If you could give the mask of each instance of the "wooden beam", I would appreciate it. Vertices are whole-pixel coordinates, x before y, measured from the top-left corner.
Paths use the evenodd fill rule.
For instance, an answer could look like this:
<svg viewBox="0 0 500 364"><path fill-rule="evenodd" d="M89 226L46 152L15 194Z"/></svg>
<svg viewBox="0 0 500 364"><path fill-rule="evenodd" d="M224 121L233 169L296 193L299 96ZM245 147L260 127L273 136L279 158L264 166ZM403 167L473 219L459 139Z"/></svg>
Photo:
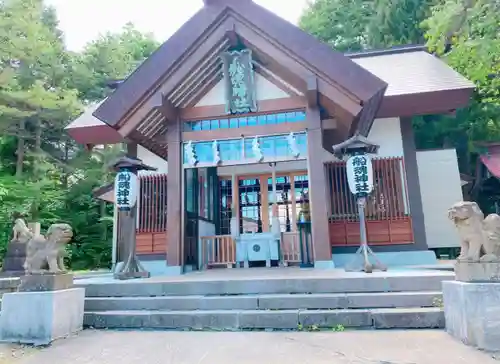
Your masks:
<svg viewBox="0 0 500 364"><path fill-rule="evenodd" d="M296 133L305 131L308 126L306 122L296 122L292 123L288 123L250 126L236 128L208 130L199 131L183 132L182 135L183 140L200 141L207 141L233 138L238 139L242 137L249 137L257 135L288 134L292 132Z"/></svg>
<svg viewBox="0 0 500 364"><path fill-rule="evenodd" d="M305 96L294 96L296 97L291 97L276 99L258 101L258 113L246 114L238 115L241 117L250 116L254 116L265 113L299 110L305 108L307 104ZM185 121L207 119L219 117L222 118L226 118L230 117L225 110L225 105L221 104L222 105L216 105L181 108L180 111L180 118Z"/></svg>
<svg viewBox="0 0 500 364"><path fill-rule="evenodd" d="M151 108L160 110L163 115L167 120L167 122L177 120L179 114L178 110L174 106L164 95L160 93L161 94L154 94L150 102ZM118 130L121 135L125 137L132 133L141 123L145 119L134 119L125 124Z"/></svg>
<svg viewBox="0 0 500 364"><path fill-rule="evenodd" d="M230 30L232 31L227 31L225 35L228 40L231 47L235 47L239 45L240 43L239 37L238 36L234 30Z"/></svg>
<svg viewBox="0 0 500 364"><path fill-rule="evenodd" d="M162 93L161 96L162 101L160 105L158 105L158 107L161 111L162 113L168 121L174 121L178 119L179 114L178 110L173 104L170 100L168 100L166 96Z"/></svg>
<svg viewBox="0 0 500 364"><path fill-rule="evenodd" d="M316 76L309 76L307 80L307 90L306 94L308 105L308 107L313 108L318 107L319 103L318 88L318 80Z"/></svg>

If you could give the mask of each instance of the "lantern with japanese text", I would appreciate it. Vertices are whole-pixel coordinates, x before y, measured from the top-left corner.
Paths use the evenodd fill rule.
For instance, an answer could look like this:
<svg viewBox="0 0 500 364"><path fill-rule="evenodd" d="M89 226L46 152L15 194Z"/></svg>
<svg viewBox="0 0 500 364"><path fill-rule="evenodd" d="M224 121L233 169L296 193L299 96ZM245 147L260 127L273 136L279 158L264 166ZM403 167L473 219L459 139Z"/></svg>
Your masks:
<svg viewBox="0 0 500 364"><path fill-rule="evenodd" d="M358 197L366 196L372 192L373 188L373 173L372 162L370 156L365 154L358 154L350 157L346 163L346 167L348 183L350 191Z"/></svg>
<svg viewBox="0 0 500 364"><path fill-rule="evenodd" d="M117 173L115 180L115 201L117 208L121 211L128 211L132 209L135 205L137 201L138 187L138 179L137 175L132 172L128 170L122 170Z"/></svg>

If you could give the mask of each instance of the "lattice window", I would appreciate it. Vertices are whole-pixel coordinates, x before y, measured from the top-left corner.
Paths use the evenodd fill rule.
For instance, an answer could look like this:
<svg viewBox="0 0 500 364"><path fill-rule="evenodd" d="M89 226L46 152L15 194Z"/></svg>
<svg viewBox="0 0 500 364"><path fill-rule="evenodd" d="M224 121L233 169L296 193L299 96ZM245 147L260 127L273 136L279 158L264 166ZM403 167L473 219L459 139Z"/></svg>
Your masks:
<svg viewBox="0 0 500 364"><path fill-rule="evenodd" d="M408 202L405 190L405 184L403 162L403 158L379 158L372 161L374 176L374 190L370 195L367 203L366 214L368 220L378 220L403 218L409 214ZM326 172L328 178L330 194L329 203L332 221L358 221L357 207L354 195L349 190L347 179L345 162L334 162L325 164Z"/></svg>
<svg viewBox="0 0 500 364"><path fill-rule="evenodd" d="M138 232L145 232L149 233L166 231L167 227L167 174L155 174L157 175L141 176L139 179L140 183L138 223Z"/></svg>

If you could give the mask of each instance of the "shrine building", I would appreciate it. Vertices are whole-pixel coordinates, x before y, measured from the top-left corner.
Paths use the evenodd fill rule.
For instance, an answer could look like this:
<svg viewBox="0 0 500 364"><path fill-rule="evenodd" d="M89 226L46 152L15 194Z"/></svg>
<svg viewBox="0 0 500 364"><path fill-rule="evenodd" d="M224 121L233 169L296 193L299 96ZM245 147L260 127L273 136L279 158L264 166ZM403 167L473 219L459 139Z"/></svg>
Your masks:
<svg viewBox="0 0 500 364"><path fill-rule="evenodd" d="M345 158L333 148L353 137L364 137L379 148L372 157L374 190L368 197L366 212L368 242L381 261L390 266L433 264L436 258L432 248L458 246L458 237L447 217L447 208L463 198L455 149L416 151L411 118L422 115L449 114L468 104L474 85L421 46L408 46L394 49L348 54L340 53L250 0L205 0L203 7L116 88L108 98L90 108L66 128L78 143L94 146L126 142L128 156L138 158L157 171L139 172L138 214L136 233L137 253L142 263L153 275L170 274L221 267L235 267L239 261L235 236L248 247L248 267L270 264L287 266L306 263L318 268L342 267L350 260L360 244L360 230L355 198L348 189ZM125 257L119 236L120 220L115 218L114 259L119 263ZM96 190L96 197L114 202L113 184ZM277 242L277 250L268 247Z"/></svg>

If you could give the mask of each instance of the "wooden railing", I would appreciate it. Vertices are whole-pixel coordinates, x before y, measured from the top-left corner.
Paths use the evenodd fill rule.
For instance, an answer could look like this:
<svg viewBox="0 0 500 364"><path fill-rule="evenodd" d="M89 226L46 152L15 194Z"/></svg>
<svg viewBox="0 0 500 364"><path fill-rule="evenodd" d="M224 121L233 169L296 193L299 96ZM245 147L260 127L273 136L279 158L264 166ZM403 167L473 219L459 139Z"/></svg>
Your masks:
<svg viewBox="0 0 500 364"><path fill-rule="evenodd" d="M301 263L301 257L300 238L298 232L286 232L282 233L281 250L281 259L285 266L291 263Z"/></svg>
<svg viewBox="0 0 500 364"><path fill-rule="evenodd" d="M236 247L234 241L230 235L224 235L220 236L210 236L200 237L201 243L202 269L219 266L224 266L231 268L236 262Z"/></svg>
<svg viewBox="0 0 500 364"><path fill-rule="evenodd" d="M374 190L369 196L366 208L367 229L368 243L374 245L406 244L413 242L412 224L407 195L406 180L404 169L404 160L400 157L394 158L381 158L373 159ZM325 171L329 185L330 239L332 246L341 246L358 245L360 240L359 221L355 197L349 190L347 179L345 162L333 162L325 164Z"/></svg>
<svg viewBox="0 0 500 364"><path fill-rule="evenodd" d="M202 269L205 269L215 267L225 267L232 268L235 263L236 265L236 244L230 235L223 235L221 236L208 236L200 237L201 245ZM298 232L288 232L282 233L282 237L280 249L281 255L281 261L286 265L301 262L301 257L300 238Z"/></svg>

